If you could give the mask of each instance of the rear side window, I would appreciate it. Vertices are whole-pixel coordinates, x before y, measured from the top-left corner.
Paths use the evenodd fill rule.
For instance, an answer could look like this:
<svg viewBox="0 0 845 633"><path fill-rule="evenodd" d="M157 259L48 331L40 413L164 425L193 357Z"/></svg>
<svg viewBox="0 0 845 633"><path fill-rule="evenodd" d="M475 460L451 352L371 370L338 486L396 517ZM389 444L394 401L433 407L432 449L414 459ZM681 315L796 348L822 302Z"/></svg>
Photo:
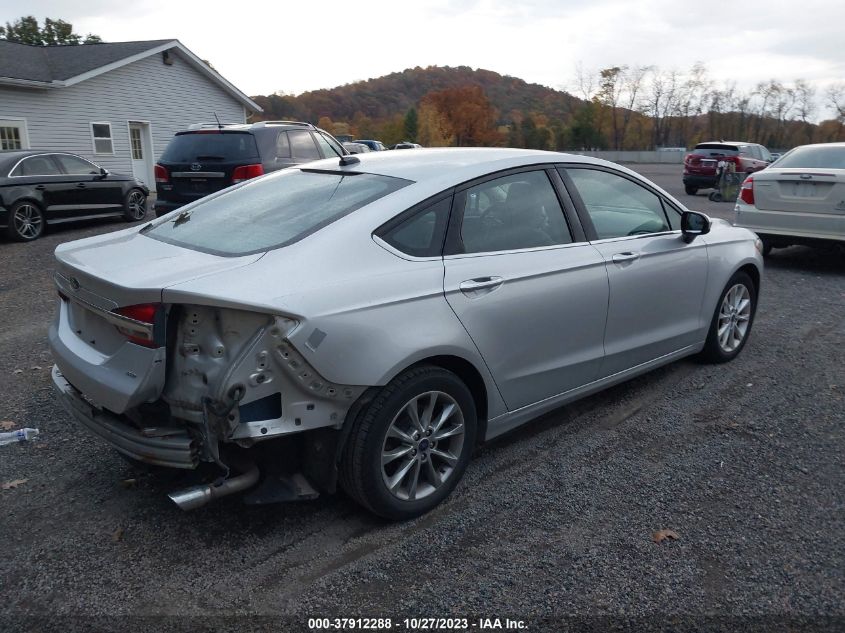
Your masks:
<svg viewBox="0 0 845 633"><path fill-rule="evenodd" d="M416 257L435 257L441 255L450 211L452 198L448 197L417 212L397 225L388 224L385 230L379 232L379 236L386 242L401 252Z"/></svg>
<svg viewBox="0 0 845 633"><path fill-rule="evenodd" d="M316 160L322 158L309 131L303 131L297 130L288 132L288 135L291 146L293 158L311 160Z"/></svg>
<svg viewBox="0 0 845 633"><path fill-rule="evenodd" d="M49 176L62 175L59 168L50 157L46 155L40 156L33 156L22 161L15 169L11 175L14 176L39 176L44 175Z"/></svg>
<svg viewBox="0 0 845 633"><path fill-rule="evenodd" d="M407 180L377 175L283 170L212 198L199 201L193 206L144 232L149 237L187 248L224 256L238 256L280 248L297 241L343 216L411 183Z"/></svg>
<svg viewBox="0 0 845 633"><path fill-rule="evenodd" d="M210 161L237 161L254 160L259 163L259 155L254 136L248 133L207 131L192 133L178 134L170 142L162 155L161 160L166 162L179 163Z"/></svg>
<svg viewBox="0 0 845 633"><path fill-rule="evenodd" d="M288 158L291 156L290 147L288 136L286 132L280 132L277 138L276 147L276 156L282 158Z"/></svg>

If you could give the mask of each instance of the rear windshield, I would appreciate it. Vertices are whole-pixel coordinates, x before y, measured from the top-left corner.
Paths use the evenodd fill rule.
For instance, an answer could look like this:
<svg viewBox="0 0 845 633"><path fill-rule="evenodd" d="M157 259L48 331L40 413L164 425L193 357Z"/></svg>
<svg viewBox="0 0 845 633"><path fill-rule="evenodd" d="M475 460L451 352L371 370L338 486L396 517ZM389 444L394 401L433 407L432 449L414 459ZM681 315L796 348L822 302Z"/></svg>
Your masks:
<svg viewBox="0 0 845 633"><path fill-rule="evenodd" d="M178 163L200 161L232 161L258 159L259 155L253 135L248 133L208 131L203 132L178 134L171 140L160 159L165 162Z"/></svg>
<svg viewBox="0 0 845 633"><path fill-rule="evenodd" d="M198 202L182 211L169 214L168 219L143 232L146 236L187 248L224 256L240 256L279 248L295 242L351 212L408 185L412 181L380 175L284 170L250 182L240 187Z"/></svg>
<svg viewBox="0 0 845 633"><path fill-rule="evenodd" d="M715 156L730 156L737 155L739 151L739 146L714 143L703 143L698 145L694 148L693 153L697 154Z"/></svg>
<svg viewBox="0 0 845 633"><path fill-rule="evenodd" d="M776 161L775 166L786 168L820 168L845 169L845 146L808 146L796 148Z"/></svg>

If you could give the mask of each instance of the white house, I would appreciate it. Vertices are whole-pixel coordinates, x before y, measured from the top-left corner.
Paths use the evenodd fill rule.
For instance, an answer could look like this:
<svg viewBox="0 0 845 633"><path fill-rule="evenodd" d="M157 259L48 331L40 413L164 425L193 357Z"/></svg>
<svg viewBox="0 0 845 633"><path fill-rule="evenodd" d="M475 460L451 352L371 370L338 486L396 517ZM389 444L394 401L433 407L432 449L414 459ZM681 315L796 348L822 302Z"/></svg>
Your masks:
<svg viewBox="0 0 845 633"><path fill-rule="evenodd" d="M134 175L154 190L153 165L174 134L197 122L245 122L249 113L262 111L260 107L177 40L165 40L59 46L32 46L0 40L0 149L48 149L76 153L112 171Z"/></svg>

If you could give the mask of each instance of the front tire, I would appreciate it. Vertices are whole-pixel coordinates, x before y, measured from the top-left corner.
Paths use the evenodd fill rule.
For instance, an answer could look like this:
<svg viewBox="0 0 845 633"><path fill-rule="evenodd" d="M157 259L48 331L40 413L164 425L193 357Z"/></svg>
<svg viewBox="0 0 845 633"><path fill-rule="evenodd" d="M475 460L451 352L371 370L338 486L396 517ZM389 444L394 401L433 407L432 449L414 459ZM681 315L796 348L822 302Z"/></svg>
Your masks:
<svg viewBox="0 0 845 633"><path fill-rule="evenodd" d="M748 273L740 271L733 275L724 288L716 307L701 358L706 362L717 363L727 362L737 357L748 340L756 311L757 291Z"/></svg>
<svg viewBox="0 0 845 633"><path fill-rule="evenodd" d="M7 232L10 237L14 240L23 242L35 240L43 234L45 223L44 217L40 207L36 203L26 200L17 203L13 205L9 213Z"/></svg>
<svg viewBox="0 0 845 633"><path fill-rule="evenodd" d="M147 211L146 207L147 197L140 189L132 189L126 194L124 205L124 219L128 222L133 222L142 220L145 218Z"/></svg>
<svg viewBox="0 0 845 633"><path fill-rule="evenodd" d="M698 187L693 186L689 185L685 185L685 193L688 195L696 195L698 190Z"/></svg>
<svg viewBox="0 0 845 633"><path fill-rule="evenodd" d="M353 499L379 516L395 520L409 519L430 511L450 494L462 476L470 459L476 438L477 416L473 397L466 385L454 374L439 367L422 366L408 370L391 381L355 419L341 459L341 485Z"/></svg>

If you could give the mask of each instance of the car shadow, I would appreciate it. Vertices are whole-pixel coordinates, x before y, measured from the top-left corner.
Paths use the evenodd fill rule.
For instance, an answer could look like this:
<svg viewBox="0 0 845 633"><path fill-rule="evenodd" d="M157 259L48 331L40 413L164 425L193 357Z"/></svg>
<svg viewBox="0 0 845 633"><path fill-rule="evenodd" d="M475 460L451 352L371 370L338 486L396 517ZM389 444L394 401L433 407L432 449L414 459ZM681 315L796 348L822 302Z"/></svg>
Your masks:
<svg viewBox="0 0 845 633"><path fill-rule="evenodd" d="M765 267L770 269L809 272L817 274L829 274L840 275L845 273L845 247L819 248L800 246L793 246L786 248L772 250L765 260Z"/></svg>

